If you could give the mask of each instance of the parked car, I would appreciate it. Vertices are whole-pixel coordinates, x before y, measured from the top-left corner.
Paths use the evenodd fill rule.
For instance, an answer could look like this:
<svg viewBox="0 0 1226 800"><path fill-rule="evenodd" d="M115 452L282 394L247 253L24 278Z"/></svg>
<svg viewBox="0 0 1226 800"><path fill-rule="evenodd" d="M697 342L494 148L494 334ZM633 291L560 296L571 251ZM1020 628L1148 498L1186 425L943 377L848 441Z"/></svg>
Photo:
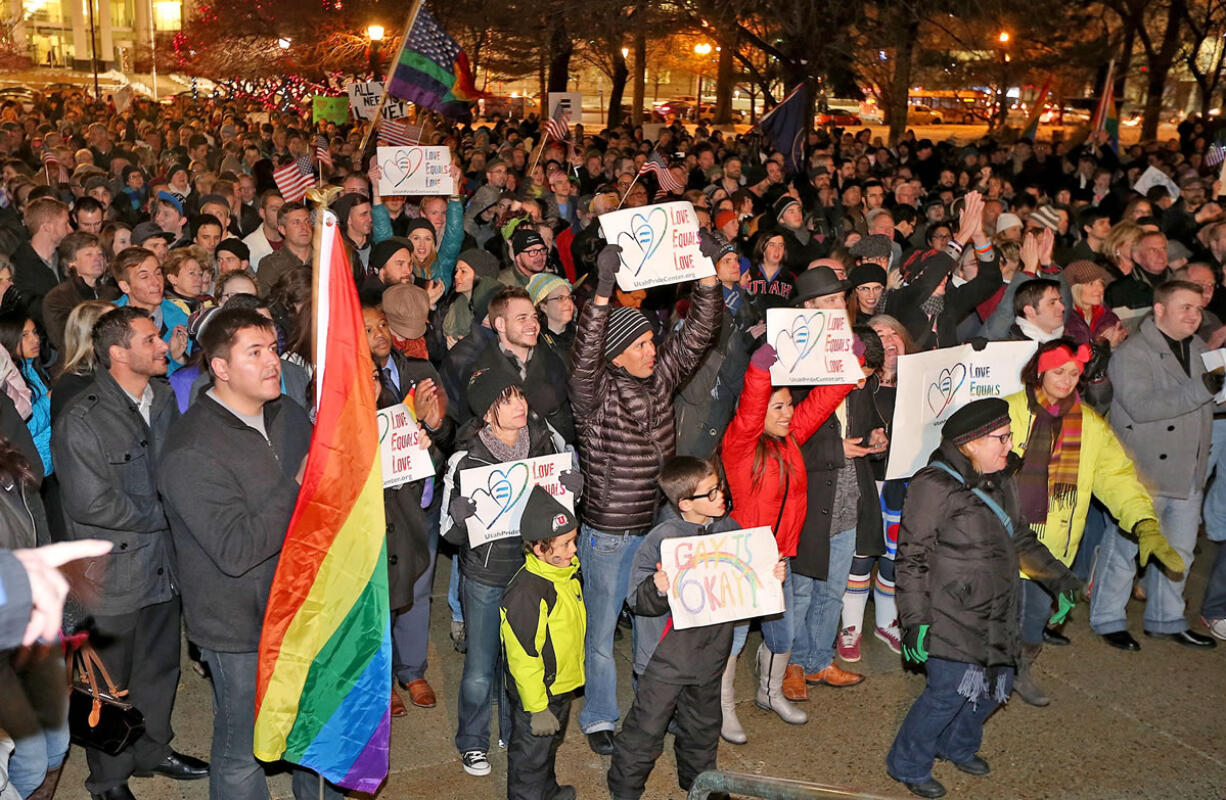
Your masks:
<svg viewBox="0 0 1226 800"><path fill-rule="evenodd" d="M825 126L830 125L844 127L858 126L863 123L859 115L847 109L841 109L831 108L826 111L818 113L816 119L818 125Z"/></svg>
<svg viewBox="0 0 1226 800"><path fill-rule="evenodd" d="M913 125L939 125L943 123L943 118L941 114L930 107L921 103L910 106L908 113L908 124Z"/></svg>

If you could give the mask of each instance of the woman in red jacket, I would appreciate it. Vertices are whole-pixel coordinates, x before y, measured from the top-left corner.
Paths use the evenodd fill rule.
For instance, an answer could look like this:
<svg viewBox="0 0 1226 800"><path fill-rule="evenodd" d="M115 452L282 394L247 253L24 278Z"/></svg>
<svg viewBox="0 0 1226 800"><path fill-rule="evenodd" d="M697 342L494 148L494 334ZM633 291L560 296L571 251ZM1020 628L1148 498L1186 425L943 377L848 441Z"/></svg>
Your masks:
<svg viewBox="0 0 1226 800"><path fill-rule="evenodd" d="M767 344L755 351L747 371L737 413L726 431L722 446L722 456L733 503L732 517L745 529L769 525L775 534L780 556L787 560L795 555L806 508L807 477L800 446L821 426L854 387L849 385L816 386L798 406L793 407L790 388L772 388L769 370L778 357L773 347ZM760 682L755 701L760 708L775 711L786 723L803 724L807 721L807 714L790 703L782 694L782 683L792 646L791 583L790 576L784 583L785 613L762 621L763 641L756 658ZM739 649L735 642L725 678L725 694L730 693L730 681Z"/></svg>

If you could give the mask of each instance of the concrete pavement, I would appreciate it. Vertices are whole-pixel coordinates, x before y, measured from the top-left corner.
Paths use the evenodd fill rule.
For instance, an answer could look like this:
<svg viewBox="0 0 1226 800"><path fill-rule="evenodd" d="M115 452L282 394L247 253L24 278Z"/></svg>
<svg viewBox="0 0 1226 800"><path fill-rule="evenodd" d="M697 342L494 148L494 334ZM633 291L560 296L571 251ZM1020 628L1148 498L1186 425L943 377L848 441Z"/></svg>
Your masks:
<svg viewBox="0 0 1226 800"><path fill-rule="evenodd" d="M1141 636L1142 605L1133 601L1129 608L1132 632L1143 644L1140 654L1112 650L1087 629L1088 607L1079 604L1067 629L1073 646L1045 649L1035 674L1054 701L1041 710L1014 699L989 721L981 754L992 765L992 775L973 779L940 762L933 772L955 798L1115 800L1130 798L1213 800L1226 797L1226 647L1200 652ZM738 682L738 713L751 741L742 747L720 743L719 764L723 769L826 783L897 798L909 795L885 775L883 761L899 723L923 686L922 676L903 670L900 659L870 635L863 644L864 658L856 667L868 676L862 685L845 689L811 687L808 725L792 727L752 705L755 682L749 657L740 659ZM474 779L463 772L452 742L456 719L455 700L462 660L448 640L449 613L445 600L449 563L442 557L437 574L428 678L440 699L435 710L411 708L407 717L392 721L391 776L378 797L388 799L482 800L505 797L505 753L493 746L491 777ZM211 698L207 682L185 667L175 714L177 750L207 758L211 733ZM604 778L609 759L593 755L576 723L577 704L558 761L559 780L576 785L580 798L607 798ZM205 800L208 781L181 783L151 777L130 782L139 800ZM1207 572L1218 545L1202 540L1188 585L1189 618L1196 621ZM670 740L648 784L646 799L679 798ZM82 750L73 748L57 798L89 798L82 786L86 770ZM621 668L623 709L629 705L629 636L616 644ZM275 800L291 797L288 777L280 774L269 781ZM761 640L755 630L745 651L751 655Z"/></svg>

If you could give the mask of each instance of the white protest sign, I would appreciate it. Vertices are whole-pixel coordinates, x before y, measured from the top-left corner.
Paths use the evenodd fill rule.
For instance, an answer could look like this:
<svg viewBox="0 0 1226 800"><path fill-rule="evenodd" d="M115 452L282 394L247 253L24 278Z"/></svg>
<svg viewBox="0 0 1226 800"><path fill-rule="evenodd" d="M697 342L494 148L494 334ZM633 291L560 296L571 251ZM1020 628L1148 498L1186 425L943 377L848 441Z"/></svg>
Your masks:
<svg viewBox="0 0 1226 800"><path fill-rule="evenodd" d="M380 168L379 192L380 196L415 195L450 195L455 193L454 181L450 173L452 163L450 149L445 146L415 146L378 147L376 158Z"/></svg>
<svg viewBox="0 0 1226 800"><path fill-rule="evenodd" d="M384 488L390 488L433 475L435 471L428 449L420 448L420 430L408 407L401 403L377 411L380 439L380 456L382 467Z"/></svg>
<svg viewBox="0 0 1226 800"><path fill-rule="evenodd" d="M941 442L941 427L955 411L974 400L1012 395L1022 389L1020 373L1022 367L1035 351L1037 343L1029 341L988 343L982 351L976 351L971 344L902 356L898 360L898 387L891 432L892 438L886 480L907 478L926 465L929 457Z"/></svg>
<svg viewBox="0 0 1226 800"><path fill-rule="evenodd" d="M380 81L350 83L347 87L351 110L357 118L365 120L373 120L383 94L384 84ZM383 119L399 119L408 115L408 110L405 102L395 99L389 99L388 103L384 106Z"/></svg>
<svg viewBox="0 0 1226 800"><path fill-rule="evenodd" d="M1203 364L1207 372L1221 372L1226 370L1226 349L1219 348L1211 351L1207 351L1201 354ZM1226 403L1226 386L1214 396L1215 402L1219 404Z"/></svg>
<svg viewBox="0 0 1226 800"><path fill-rule="evenodd" d="M772 573L780 557L774 536L769 526L695 536L665 539L661 543L661 567L669 579L668 599L674 628L684 629L780 613L785 609L782 586Z"/></svg>
<svg viewBox="0 0 1226 800"><path fill-rule="evenodd" d="M677 201L636 208L607 212L599 217L602 234L607 242L619 245L622 249L620 255L621 265L617 277L619 287L626 292L662 285L689 281L715 274L714 263L700 251L697 218L692 204L686 201Z"/></svg>
<svg viewBox="0 0 1226 800"><path fill-rule="evenodd" d="M1141 175L1132 189L1144 197L1150 189L1157 185L1165 187L1174 201L1180 197L1180 190L1172 179L1155 166L1149 166Z"/></svg>
<svg viewBox="0 0 1226 800"><path fill-rule="evenodd" d="M574 458L571 452L463 470L459 473L461 495L472 500L476 508L475 514L466 521L470 546L475 547L500 539L519 536L522 514L533 486L540 485L570 510L574 510L574 495L561 485L558 477L562 471L574 468Z"/></svg>
<svg viewBox="0 0 1226 800"><path fill-rule="evenodd" d="M771 368L772 386L854 384L865 378L853 350L854 338L845 310L772 308L767 310L767 339L778 353L778 360Z"/></svg>
<svg viewBox="0 0 1226 800"><path fill-rule="evenodd" d="M569 116L570 124L576 124L581 122L582 107L581 106L582 96L581 92L549 92L548 97L548 106L547 113L550 119L559 105L563 106Z"/></svg>

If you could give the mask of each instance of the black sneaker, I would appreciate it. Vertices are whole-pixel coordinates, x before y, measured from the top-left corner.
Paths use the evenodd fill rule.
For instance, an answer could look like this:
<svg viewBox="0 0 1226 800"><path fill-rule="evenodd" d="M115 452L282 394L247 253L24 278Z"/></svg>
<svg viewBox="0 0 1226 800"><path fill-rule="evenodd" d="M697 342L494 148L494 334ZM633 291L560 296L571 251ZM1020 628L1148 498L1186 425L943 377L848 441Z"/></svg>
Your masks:
<svg viewBox="0 0 1226 800"><path fill-rule="evenodd" d="M461 757L463 769L470 775L481 777L491 774L491 766L488 760L485 752L477 750L464 752Z"/></svg>

